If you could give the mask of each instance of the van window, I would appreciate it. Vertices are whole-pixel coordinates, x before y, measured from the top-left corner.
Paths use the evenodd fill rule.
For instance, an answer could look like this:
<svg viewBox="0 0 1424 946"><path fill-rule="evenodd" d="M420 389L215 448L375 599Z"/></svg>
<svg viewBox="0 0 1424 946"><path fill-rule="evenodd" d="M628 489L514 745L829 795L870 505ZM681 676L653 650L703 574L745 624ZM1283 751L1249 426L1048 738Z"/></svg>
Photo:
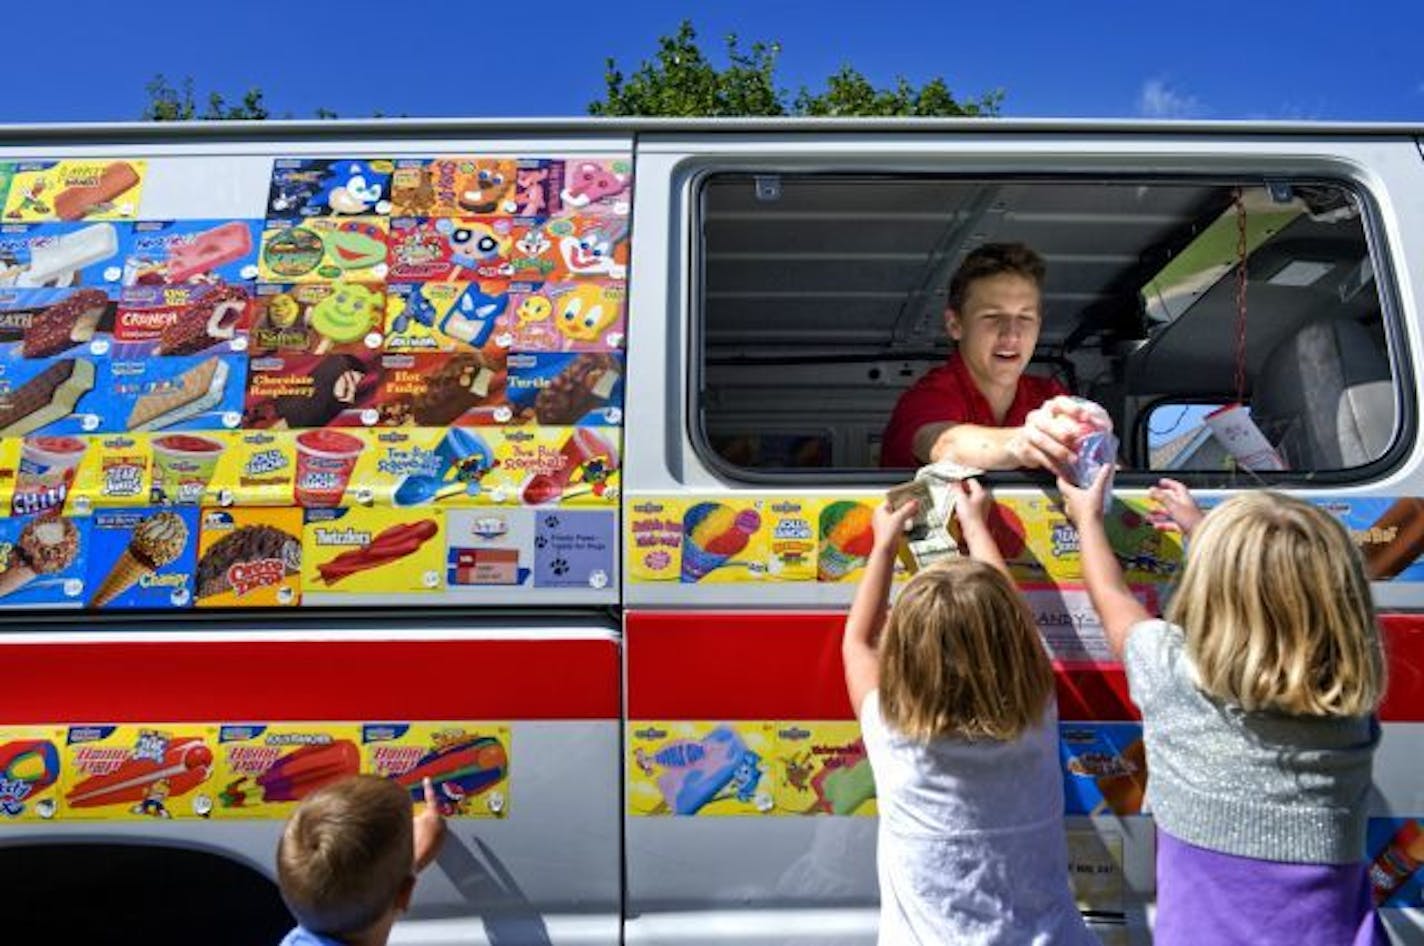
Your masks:
<svg viewBox="0 0 1424 946"><path fill-rule="evenodd" d="M904 476L879 469L881 436L898 398L918 377L945 363L952 350L945 323L947 286L966 254L985 242L1023 242L1046 260L1041 329L1028 373L1054 378L1070 392L1100 402L1114 418L1126 471L1180 473L1196 483L1222 482L1222 477L1315 477L1353 481L1377 474L1402 431L1394 344L1371 259L1364 200L1349 185L1313 180L991 180L920 174L883 175L722 173L704 178L695 428L704 459L730 477L757 480L856 473L860 479ZM1270 444L1264 453L1230 449L1244 425ZM1238 268L1245 260L1245 295L1238 294Z"/></svg>

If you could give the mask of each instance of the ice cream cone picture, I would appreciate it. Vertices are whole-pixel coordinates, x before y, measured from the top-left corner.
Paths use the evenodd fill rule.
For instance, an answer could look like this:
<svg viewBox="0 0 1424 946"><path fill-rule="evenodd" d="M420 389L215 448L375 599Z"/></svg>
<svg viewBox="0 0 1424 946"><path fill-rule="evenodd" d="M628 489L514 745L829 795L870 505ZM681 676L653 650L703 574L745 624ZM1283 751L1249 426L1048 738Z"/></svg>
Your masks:
<svg viewBox="0 0 1424 946"><path fill-rule="evenodd" d="M684 520L684 543L682 553L682 581L696 583L744 550L761 525L760 515L750 509L738 510L718 503L700 503L689 509Z"/></svg>
<svg viewBox="0 0 1424 946"><path fill-rule="evenodd" d="M868 505L852 501L837 501L826 506L820 517L820 541L817 572L818 582L840 582L850 573L863 565L873 546L873 533L871 527L872 511Z"/></svg>
<svg viewBox="0 0 1424 946"><path fill-rule="evenodd" d="M186 547L189 536L188 527L181 517L171 512L160 512L142 521L134 528L130 542L93 595L89 606L96 608L105 607L143 578L177 559Z"/></svg>
<svg viewBox="0 0 1424 946"><path fill-rule="evenodd" d="M72 565L79 551L79 532L70 520L57 517L40 517L26 524L10 554L9 565L0 575L0 599L19 591L41 574L55 574Z"/></svg>

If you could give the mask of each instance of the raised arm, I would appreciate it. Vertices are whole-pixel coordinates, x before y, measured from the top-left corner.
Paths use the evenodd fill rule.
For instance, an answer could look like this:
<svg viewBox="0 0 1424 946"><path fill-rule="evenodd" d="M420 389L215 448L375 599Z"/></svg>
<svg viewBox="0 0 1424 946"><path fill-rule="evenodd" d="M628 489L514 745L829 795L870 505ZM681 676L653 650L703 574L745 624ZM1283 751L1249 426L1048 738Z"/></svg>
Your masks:
<svg viewBox="0 0 1424 946"><path fill-rule="evenodd" d="M913 516L917 504L910 502L893 511L886 502L875 510L873 518L874 543L866 564L863 577L856 591L843 633L842 652L847 691L853 708L858 718L865 698L879 684L878 641L887 616L888 596L893 578L894 562L905 523Z"/></svg>
<svg viewBox="0 0 1424 946"><path fill-rule="evenodd" d="M1080 489L1060 477L1057 485L1063 496L1065 510L1078 532L1081 565L1085 582L1093 605L1102 623L1109 647L1115 659L1121 659L1129 630L1136 624L1152 616L1127 587L1121 567L1111 547L1103 522L1103 502L1112 470L1109 465L1101 469L1088 489Z"/></svg>

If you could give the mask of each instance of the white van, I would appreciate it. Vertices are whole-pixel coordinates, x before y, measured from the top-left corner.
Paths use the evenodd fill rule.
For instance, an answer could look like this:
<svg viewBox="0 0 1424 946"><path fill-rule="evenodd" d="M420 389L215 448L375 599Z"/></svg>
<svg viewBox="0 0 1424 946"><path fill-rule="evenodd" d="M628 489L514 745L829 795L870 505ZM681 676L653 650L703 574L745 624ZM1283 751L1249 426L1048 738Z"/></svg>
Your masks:
<svg viewBox="0 0 1424 946"><path fill-rule="evenodd" d="M372 771L412 785L434 774L451 839L392 941L415 943L873 943L876 933L875 790L841 678L839 631L863 557L869 504L914 471L880 469L879 440L898 394L949 353L942 321L947 280L967 253L983 242L1024 241L1048 261L1036 370L1106 407L1123 443L1110 531L1134 588L1157 603L1169 594L1182 543L1154 526L1145 490L1163 474L1185 480L1209 501L1240 489L1287 488L1339 515L1365 551L1387 634L1391 676L1368 837L1379 909L1398 942L1424 942L1424 620L1424 455L1415 387L1424 315L1424 128L1405 126L956 121L647 121L511 120L0 127L0 669L0 861L23 929L136 941L274 942L289 924L272 879L280 823L309 791L349 772ZM1105 944L1151 942L1154 838L1137 717L1080 585L1075 539L1039 475L994 474L1000 544L1031 602L1056 665L1073 890ZM1239 403L1268 443L1269 462L1232 455L1206 418Z"/></svg>

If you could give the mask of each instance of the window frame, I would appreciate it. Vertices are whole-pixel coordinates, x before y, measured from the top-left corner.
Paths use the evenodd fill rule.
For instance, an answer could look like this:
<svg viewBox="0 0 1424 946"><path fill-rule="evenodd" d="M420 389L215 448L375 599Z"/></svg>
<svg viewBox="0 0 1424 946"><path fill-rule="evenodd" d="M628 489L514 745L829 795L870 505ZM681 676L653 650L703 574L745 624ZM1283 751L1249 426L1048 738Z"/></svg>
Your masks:
<svg viewBox="0 0 1424 946"><path fill-rule="evenodd" d="M847 487L878 489L906 480L914 471L861 467L846 469L750 469L727 462L711 446L704 407L707 268L705 226L709 183L718 176L874 179L879 178L957 179L980 184L1094 184L1223 187L1286 185L1314 185L1338 187L1353 195L1360 209L1360 223L1379 304L1396 405L1395 430L1387 450L1370 463L1344 470L1314 471L1174 471L1185 484L1195 489L1335 487L1358 487L1374 484L1398 471L1413 450L1418 435L1418 407L1409 392L1414 390L1415 374L1403 318L1396 273L1386 243L1379 205L1359 168L1336 159L1337 175L1316 172L1164 174L1126 173L1111 175L1101 171L1025 172L958 172L947 170L867 168L863 165L833 166L822 160L799 157L703 165L689 175L690 211L690 254L688 288L687 385L683 407L685 428L696 459L705 469L729 486L774 487L786 489ZM999 487L1052 488L1056 479L1043 470L990 471L985 477ZM1141 489L1156 484L1164 472L1122 468L1115 477L1117 486ZM1062 354L1039 349L1034 361ZM1145 419L1155 402L1144 403L1139 414ZM1145 438L1146 423L1134 424ZM1190 397L1176 396L1170 399L1185 403Z"/></svg>

